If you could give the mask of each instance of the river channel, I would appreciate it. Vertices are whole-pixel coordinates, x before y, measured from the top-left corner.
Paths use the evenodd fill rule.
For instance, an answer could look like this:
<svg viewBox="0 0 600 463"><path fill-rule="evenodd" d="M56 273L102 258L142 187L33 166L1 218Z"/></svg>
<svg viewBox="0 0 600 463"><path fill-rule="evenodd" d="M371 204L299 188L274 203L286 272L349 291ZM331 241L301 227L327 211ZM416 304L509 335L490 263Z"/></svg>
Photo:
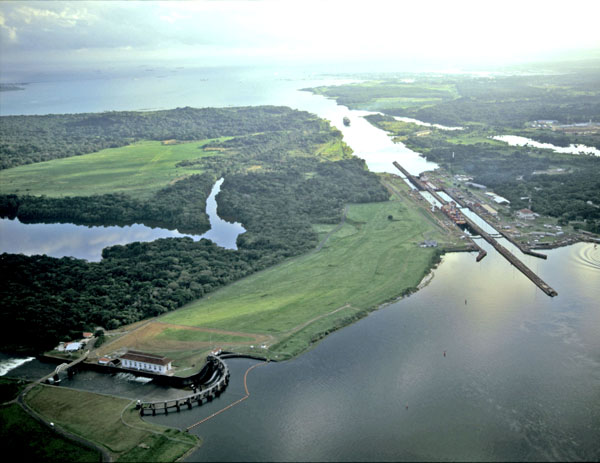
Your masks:
<svg viewBox="0 0 600 463"><path fill-rule="evenodd" d="M240 461L529 460L600 460L600 405L600 249L587 242L548 251L548 260L535 259L511 248L522 261L559 292L557 298L548 297L481 239L479 243L489 254L477 264L474 253L446 254L428 286L411 296L372 313L368 317L328 336L310 351L291 361L261 365L247 375L250 398L190 430L203 438L203 446L188 457L188 461ZM328 100L295 89L311 85L305 81L272 81L272 89L256 98L257 103L282 104L311 111L334 122L357 155L366 159L371 170L396 172L391 163L396 160L414 174L436 167L402 145L394 145L387 134L368 124L361 111L351 111ZM255 360L227 360L232 376L226 392L210 404L166 416L146 417L152 422L185 429L244 396L243 375ZM114 393L125 396L155 395L155 386L126 379L131 385L112 385L78 374L67 386ZM31 360L9 374L22 375L45 366ZM175 93L177 80L162 82ZM84 99L80 112L95 106ZM197 107L201 91L199 83L193 104ZM340 122L345 115L352 121L348 128ZM223 106L239 103L231 99ZM265 88L262 80L254 86Z"/></svg>
<svg viewBox="0 0 600 463"><path fill-rule="evenodd" d="M0 219L0 252L29 255L42 254L58 258L68 256L93 261L101 261L103 249L110 246L137 242L148 242L163 238L191 237L195 241L202 239L209 239L219 246L229 249L237 249L236 238L246 231L241 224L227 222L218 216L216 198L225 179L221 178L215 183L207 200L206 209L211 228L202 235L186 235L174 230L159 228L153 228L140 224L135 224L128 226L85 226L70 224L25 224L16 219Z"/></svg>

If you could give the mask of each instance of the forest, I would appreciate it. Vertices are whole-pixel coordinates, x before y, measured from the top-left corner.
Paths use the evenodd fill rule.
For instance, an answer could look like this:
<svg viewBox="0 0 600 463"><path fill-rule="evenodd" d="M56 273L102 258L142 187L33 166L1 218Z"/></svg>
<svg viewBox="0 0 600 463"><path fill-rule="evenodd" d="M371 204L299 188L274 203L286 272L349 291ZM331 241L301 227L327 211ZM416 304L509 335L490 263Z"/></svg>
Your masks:
<svg viewBox="0 0 600 463"><path fill-rule="evenodd" d="M53 346L57 341L100 326L110 329L173 310L232 281L314 248L318 240L311 224L339 222L344 204L387 200L389 196L376 175L367 170L364 161L351 156L341 141L341 134L327 123L289 110L298 123L287 126L272 123L265 108L257 108L254 114L233 108L229 120L245 125L245 118L251 114L255 121L247 125L258 132L212 143L207 149L213 149L218 155L182 162L181 168L201 168L205 173L191 175L160 190L147 202L132 199L123 194L57 198L11 194L0 197L0 210L3 216L18 217L25 221L52 221L82 223L119 223L141 220L148 222L155 220L173 226L189 226L191 231L201 232L205 229L204 204L212 183L221 176L226 177L217 198L219 215L228 220L241 222L247 231L238 237L238 251L224 249L205 239L195 242L188 238L175 238L105 248L101 262L92 263L72 258L2 254L0 258L0 272L6 276L1 289L0 330L3 350L21 349L39 351ZM339 152L323 150L323 146L339 146ZM261 119L267 119L264 126L260 126Z"/></svg>
<svg viewBox="0 0 600 463"><path fill-rule="evenodd" d="M180 108L169 110L140 112L130 111L33 116L0 116L0 170L20 165L91 153L107 148L113 148L130 144L140 140L199 140L224 136L235 136L266 131L286 130L299 122L308 130L320 130L323 122L314 117L310 118L299 116L300 112L283 107L272 106L224 108Z"/></svg>
<svg viewBox="0 0 600 463"><path fill-rule="evenodd" d="M539 120L555 120L562 124L584 123L589 121L600 122L600 85L596 70L587 70L576 73L548 74L479 77L469 75L421 76L412 84L404 82L403 78L328 87L319 87L311 91L336 99L340 103L356 109L378 110L387 115L410 117L426 122L454 126L484 125L496 129L523 129L528 122ZM594 146L600 147L600 140L594 137Z"/></svg>

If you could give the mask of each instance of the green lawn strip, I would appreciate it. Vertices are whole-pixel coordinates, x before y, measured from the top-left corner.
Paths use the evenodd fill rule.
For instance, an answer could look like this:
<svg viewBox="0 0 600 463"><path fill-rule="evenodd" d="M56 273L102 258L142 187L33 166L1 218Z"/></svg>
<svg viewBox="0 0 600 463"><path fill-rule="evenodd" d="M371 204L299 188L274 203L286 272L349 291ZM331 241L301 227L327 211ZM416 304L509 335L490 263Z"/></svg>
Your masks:
<svg viewBox="0 0 600 463"><path fill-rule="evenodd" d="M20 461L69 462L96 462L101 461L101 455L95 451L63 437L59 435L30 416L17 404L13 404L0 407L0 441L2 445L4 454Z"/></svg>
<svg viewBox="0 0 600 463"><path fill-rule="evenodd" d="M169 145L165 145L157 141L143 141L123 147L106 149L101 151L84 155L21 166L0 171L0 194L12 193L38 195L45 195L49 197L80 196L87 196L95 194L124 193L144 200L176 178L196 173L201 173L200 169L180 168L175 165L183 160L218 155L217 151L204 151L201 147L214 140L208 139L200 141Z"/></svg>
<svg viewBox="0 0 600 463"><path fill-rule="evenodd" d="M239 281L160 319L165 322L193 326L199 326L254 333L266 333L285 337L296 327L348 304L359 310L369 309L399 296L408 289L416 286L428 270L436 254L435 250L417 247L425 232L429 232L431 239L443 240L441 233L415 208L407 208L401 201L350 205L347 222L340 230L332 235L321 251L292 259L277 266ZM393 215L394 220L389 220L388 215Z"/></svg>
<svg viewBox="0 0 600 463"><path fill-rule="evenodd" d="M37 386L26 397L26 402L46 419L54 422L71 432L105 447L118 459L122 456L126 458L138 448L144 453L143 461L172 461L195 445L194 437L152 424L144 422L130 405L131 400L64 388ZM185 442L169 441L172 445L165 445L160 437L168 436ZM123 412L123 421L120 420Z"/></svg>
<svg viewBox="0 0 600 463"><path fill-rule="evenodd" d="M192 342L209 342L207 341L224 342L247 341L253 339L252 337L238 336L234 335L210 332L185 329L186 328L167 328L160 333L157 337L157 339Z"/></svg>

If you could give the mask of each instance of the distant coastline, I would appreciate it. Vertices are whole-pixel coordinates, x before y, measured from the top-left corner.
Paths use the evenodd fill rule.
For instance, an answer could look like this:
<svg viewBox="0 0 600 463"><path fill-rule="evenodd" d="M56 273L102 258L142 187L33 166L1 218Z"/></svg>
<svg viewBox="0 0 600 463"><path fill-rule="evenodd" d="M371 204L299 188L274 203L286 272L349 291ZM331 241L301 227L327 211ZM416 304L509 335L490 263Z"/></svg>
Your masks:
<svg viewBox="0 0 600 463"><path fill-rule="evenodd" d="M24 83L0 83L0 92L7 91L14 91L25 90Z"/></svg>

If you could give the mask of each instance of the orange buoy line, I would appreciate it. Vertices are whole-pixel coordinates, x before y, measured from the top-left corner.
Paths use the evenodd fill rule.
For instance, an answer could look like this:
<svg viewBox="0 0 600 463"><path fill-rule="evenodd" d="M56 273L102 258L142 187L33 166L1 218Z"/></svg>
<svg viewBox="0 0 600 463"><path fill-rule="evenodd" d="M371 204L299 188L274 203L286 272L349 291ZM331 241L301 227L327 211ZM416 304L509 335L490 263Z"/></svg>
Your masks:
<svg viewBox="0 0 600 463"><path fill-rule="evenodd" d="M244 376L244 386L246 395L238 400L232 403L220 410L203 419L185 429L189 430L211 419L232 407L242 402L247 399L250 395L247 385L247 377L249 372L253 369L268 362L262 362L252 366L247 369Z"/></svg>

